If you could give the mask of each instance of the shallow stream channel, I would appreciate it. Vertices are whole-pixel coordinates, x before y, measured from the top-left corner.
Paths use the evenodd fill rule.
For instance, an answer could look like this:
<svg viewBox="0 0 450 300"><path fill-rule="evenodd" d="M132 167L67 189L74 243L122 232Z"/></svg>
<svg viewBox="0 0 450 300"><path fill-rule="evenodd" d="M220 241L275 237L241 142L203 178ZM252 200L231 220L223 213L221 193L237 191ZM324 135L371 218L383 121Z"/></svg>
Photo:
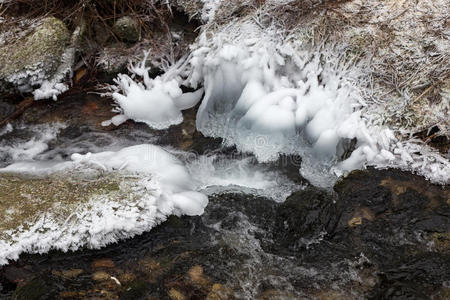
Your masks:
<svg viewBox="0 0 450 300"><path fill-rule="evenodd" d="M238 152L232 147L225 147L220 139L207 138L195 130L195 108L183 112L185 122L165 130L154 131L144 124L128 121L118 126L101 126L102 122L114 116L110 100L82 91L73 90L57 101L40 101L25 111L21 117L0 131L0 167L16 171L0 173L0 266L0 299L327 299L450 299L450 188L435 185L414 174L393 169L353 171L329 189L318 189L299 175L300 157L284 156L272 163L259 164L252 155ZM145 190L140 189L142 179L137 173L121 172L134 161L115 166L110 158L98 157L94 153L119 150L142 144L156 145L187 172L191 185L179 193L196 201L199 207L190 211L181 197L169 209L157 203L150 208L140 202L154 179L149 177ZM66 167L69 162L86 158L90 151L97 163ZM209 197L206 207L198 196L198 192ZM180 176L175 170L168 178Z"/></svg>

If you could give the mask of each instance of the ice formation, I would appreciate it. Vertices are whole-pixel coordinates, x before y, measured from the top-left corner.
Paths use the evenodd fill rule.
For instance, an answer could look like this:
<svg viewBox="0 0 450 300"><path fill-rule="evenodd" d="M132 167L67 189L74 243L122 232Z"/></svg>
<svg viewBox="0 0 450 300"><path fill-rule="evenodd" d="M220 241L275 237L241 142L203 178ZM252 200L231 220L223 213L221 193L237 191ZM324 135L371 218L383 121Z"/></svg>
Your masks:
<svg viewBox="0 0 450 300"><path fill-rule="evenodd" d="M214 194L226 192L245 193L262 196L277 202L283 202L292 192L300 190L305 187L294 182L281 172L273 169L266 165L257 163L253 157L228 157L216 154L214 155L206 155L196 156L194 160L188 160L186 166L192 175L194 181L198 189L207 194ZM190 157L191 153L177 153L177 155Z"/></svg>
<svg viewBox="0 0 450 300"><path fill-rule="evenodd" d="M262 29L255 21L246 21L227 26L210 37L204 32L200 35L190 56L182 59L162 76L151 80L142 63L139 68L131 68L132 73L143 77L144 85L125 75L119 75L116 89L124 91L125 95L115 94L115 98L124 114L131 118L157 128L152 120L164 125L175 124L181 120L181 116L170 100L185 96L181 92L181 85L193 88L204 87L204 95L199 108L196 121L197 129L207 136L224 138L225 144L234 145L241 151L254 153L258 160L263 162L275 160L281 154L299 154L303 159L300 170L303 176L318 186L332 186L337 177L349 171L370 165L399 167L417 172L437 182L445 183L449 181L450 163L423 145L413 147L414 141L401 139L393 131L373 120L370 107L366 103L357 83L365 74L363 68L341 56L338 49L323 46L312 47L302 43L302 36L285 36L275 27ZM158 102L165 113L151 109Z"/></svg>
<svg viewBox="0 0 450 300"><path fill-rule="evenodd" d="M40 161L18 162L0 170L1 173L27 173L33 175L44 175L55 174L59 176L68 176L73 173L90 174L94 171L100 172L108 176L120 176L120 194L93 194L87 203L75 203L70 216L52 211L45 211L38 219L21 227L3 232L3 237L0 241L0 266L11 259L17 259L21 252L44 253L52 249L75 250L81 247L98 248L125 238L141 234L162 222L170 215L201 215L208 201L205 195L194 190L195 186L187 169L177 158L158 146L144 144L125 148L116 152L110 151L91 154L72 154L72 161L56 162L44 162ZM55 203L55 209L59 203Z"/></svg>
<svg viewBox="0 0 450 300"><path fill-rule="evenodd" d="M35 100L50 99L50 98L56 101L58 96L66 91L70 88L66 82L67 77L71 79L73 76L73 65L75 61L76 49L76 45L81 36L84 29L83 29L84 24L77 27L74 31L71 38L72 41L70 46L66 48L62 55L61 62L56 71L54 75L49 79L42 82L40 87L32 92Z"/></svg>
<svg viewBox="0 0 450 300"><path fill-rule="evenodd" d="M153 79L149 78L148 71L150 69L145 67L146 60L149 53L147 53L142 63L136 66L131 66L130 70L136 75L142 77L142 82L137 82L127 75L123 74L119 74L118 78L115 80L117 85L114 89L111 95L119 106L119 110L122 114L121 121L127 118L140 122L144 122L149 126L156 129L164 129L182 122L183 118L181 111L195 106L200 100L203 94L203 89L199 89L195 92L183 93L178 83L179 75L176 73L167 72L164 76ZM116 120L107 121L102 125L108 125ZM172 69L177 70L178 65Z"/></svg>

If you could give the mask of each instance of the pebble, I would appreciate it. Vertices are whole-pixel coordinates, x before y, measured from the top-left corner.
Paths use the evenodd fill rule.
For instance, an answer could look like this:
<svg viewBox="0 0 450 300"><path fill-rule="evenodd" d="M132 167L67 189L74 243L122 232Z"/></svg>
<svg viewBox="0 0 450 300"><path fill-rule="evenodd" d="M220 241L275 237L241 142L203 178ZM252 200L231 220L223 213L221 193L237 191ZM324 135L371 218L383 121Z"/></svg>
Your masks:
<svg viewBox="0 0 450 300"><path fill-rule="evenodd" d="M110 279L110 275L108 273L101 271L97 271L99 272L95 272L92 276L92 279L95 281L105 281L109 279Z"/></svg>

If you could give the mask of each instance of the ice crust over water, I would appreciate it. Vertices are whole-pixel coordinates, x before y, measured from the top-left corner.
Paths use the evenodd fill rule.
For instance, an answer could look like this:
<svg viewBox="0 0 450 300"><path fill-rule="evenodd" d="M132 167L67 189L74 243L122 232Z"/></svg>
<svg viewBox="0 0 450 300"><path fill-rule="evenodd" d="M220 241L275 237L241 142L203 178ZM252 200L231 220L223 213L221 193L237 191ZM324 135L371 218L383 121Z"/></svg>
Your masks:
<svg viewBox="0 0 450 300"><path fill-rule="evenodd" d="M16 259L21 252L43 253L53 249L66 250L75 250L81 247L98 248L125 238L141 234L162 222L170 215L201 215L208 202L207 196L195 190L195 185L188 170L180 160L160 147L148 144L144 144L125 148L117 152L110 151L91 154L73 154L71 161L58 162L50 161L25 161L14 163L0 170L1 173L26 173L39 176L53 174L64 176L74 172L90 174L94 171L121 176L120 192L124 195L123 199L106 194L93 195L87 203L76 204L73 208L73 213L63 220L57 211L46 211L35 221L26 226L3 232L7 239L0 240L0 266L9 260Z"/></svg>

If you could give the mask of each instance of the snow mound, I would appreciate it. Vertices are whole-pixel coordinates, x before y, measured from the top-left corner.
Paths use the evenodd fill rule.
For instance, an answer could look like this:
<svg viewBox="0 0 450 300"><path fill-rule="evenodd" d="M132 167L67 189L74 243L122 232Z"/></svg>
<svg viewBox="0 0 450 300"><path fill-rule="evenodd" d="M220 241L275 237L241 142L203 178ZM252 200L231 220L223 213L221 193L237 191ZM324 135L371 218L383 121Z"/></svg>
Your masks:
<svg viewBox="0 0 450 300"><path fill-rule="evenodd" d="M81 247L98 248L145 232L164 221L170 215L201 215L208 202L207 196L194 190L195 186L187 169L176 157L159 147L147 144L124 148L116 152L109 151L92 154L72 154L72 161L47 163L34 161L14 163L0 170L1 173L16 173L43 176L71 177L74 173L90 178L95 171L101 176L116 178L114 182L118 184L118 191L94 193L85 202L65 203L56 202L52 204L53 209L45 209L37 218L24 221L22 225L3 231L0 242L0 265L5 264L12 259L17 259L21 252L43 253L53 249L65 251L76 250ZM35 202L40 199L30 199Z"/></svg>

